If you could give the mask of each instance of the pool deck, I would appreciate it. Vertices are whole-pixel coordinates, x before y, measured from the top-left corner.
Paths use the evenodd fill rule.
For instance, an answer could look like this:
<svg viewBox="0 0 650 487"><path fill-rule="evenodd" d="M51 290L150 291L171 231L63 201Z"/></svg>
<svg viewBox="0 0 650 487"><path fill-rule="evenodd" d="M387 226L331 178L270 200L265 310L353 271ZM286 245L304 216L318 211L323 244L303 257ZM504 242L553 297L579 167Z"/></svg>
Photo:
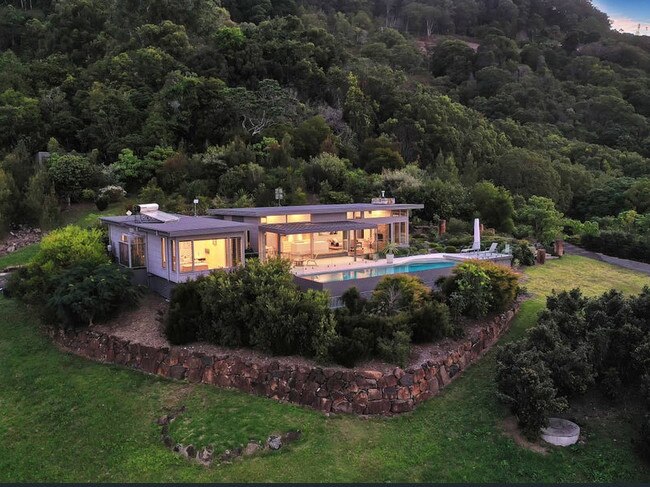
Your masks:
<svg viewBox="0 0 650 487"><path fill-rule="evenodd" d="M490 260L510 266L511 255L501 254L471 253L455 254L433 253L399 258L394 258L393 263L388 265L386 258L374 261L366 260L358 260L354 262L329 262L325 265L305 267L300 267L292 269L295 281L301 289L306 290L310 289L330 292L333 307L340 306L340 298L350 287L356 287L363 296L369 296L378 284L385 276L375 276L348 280L321 282L308 278L317 274L333 272L342 272L350 270L377 267L434 261L455 261L460 262L473 259ZM437 280L441 277L450 275L455 266L450 267L424 270L409 273L422 279L425 285L433 288Z"/></svg>

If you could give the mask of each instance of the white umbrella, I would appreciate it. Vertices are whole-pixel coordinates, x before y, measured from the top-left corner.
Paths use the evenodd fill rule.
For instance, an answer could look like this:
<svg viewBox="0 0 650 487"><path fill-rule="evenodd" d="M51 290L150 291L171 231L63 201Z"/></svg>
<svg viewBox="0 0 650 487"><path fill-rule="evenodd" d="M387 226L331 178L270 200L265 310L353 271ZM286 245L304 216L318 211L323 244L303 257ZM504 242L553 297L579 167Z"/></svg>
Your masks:
<svg viewBox="0 0 650 487"><path fill-rule="evenodd" d="M474 223L474 238L472 248L476 250L480 250L481 246L480 225L479 218L475 218Z"/></svg>

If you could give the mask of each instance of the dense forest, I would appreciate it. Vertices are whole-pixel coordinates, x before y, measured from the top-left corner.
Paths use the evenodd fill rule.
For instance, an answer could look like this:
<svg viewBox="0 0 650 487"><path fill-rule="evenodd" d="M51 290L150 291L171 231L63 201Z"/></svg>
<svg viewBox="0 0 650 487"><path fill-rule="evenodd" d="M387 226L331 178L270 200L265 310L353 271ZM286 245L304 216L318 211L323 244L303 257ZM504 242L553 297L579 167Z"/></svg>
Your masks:
<svg viewBox="0 0 650 487"><path fill-rule="evenodd" d="M401 200L426 203L418 217L425 221L480 216L499 231L530 236L540 215L568 215L581 232L613 230L648 239L650 218L650 38L613 32L607 17L587 0L164 0L4 0L0 7L0 215L4 229L22 223L47 227L57 220L60 208L69 202L101 200L118 186L148 201L158 201L171 211L185 211L196 195L203 206L274 205L274 187L284 187L285 203L366 201L383 190ZM34 154L47 150L52 156L40 163Z"/></svg>

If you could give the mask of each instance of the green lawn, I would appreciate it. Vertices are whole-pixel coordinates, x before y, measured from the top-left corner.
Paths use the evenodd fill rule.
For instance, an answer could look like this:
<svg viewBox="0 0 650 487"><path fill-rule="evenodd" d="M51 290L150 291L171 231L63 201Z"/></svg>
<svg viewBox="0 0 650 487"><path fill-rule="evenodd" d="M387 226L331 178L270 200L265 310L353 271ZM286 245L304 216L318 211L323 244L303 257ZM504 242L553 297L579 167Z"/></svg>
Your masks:
<svg viewBox="0 0 650 487"><path fill-rule="evenodd" d="M61 215L62 225L74 224L83 227L93 226L99 222L99 217L121 215L125 214L127 206L133 202L130 200L126 199L116 203L111 203L106 210L100 212L94 203L81 203L73 205L70 209L65 209Z"/></svg>
<svg viewBox="0 0 650 487"><path fill-rule="evenodd" d="M0 460L0 481L118 482L123 481L272 481L335 482L373 481L488 482L617 482L650 480L650 467L636 458L629 441L634 429L622 404L614 404L579 418L587 439L585 444L564 449L552 449L546 456L520 447L501 431L507 410L494 399L494 352L488 354L446 390L417 409L414 413L394 418L365 420L350 416L327 418L315 411L212 387L167 381L120 368L96 364L58 351L42 334L31 313L16 301L0 299L0 444L4 446ZM549 288L583 287L586 291L599 293L608 281L628 292L638 292L648 277L572 256L528 271L528 289L539 296L525 303L505 340L518 336L532 324ZM302 429L303 439L278 452L207 469L181 460L162 446L154 419L171 407L184 403L189 411L171 426L175 439L201 446L212 443L220 450L246 442L250 438L261 439L270 433Z"/></svg>
<svg viewBox="0 0 650 487"><path fill-rule="evenodd" d="M69 209L62 212L62 225L74 224L83 227L90 227L97 223L100 216L109 216L120 215L124 213L124 209L127 204L126 200L118 203L112 203L104 212L99 212L94 204L88 203L75 204ZM0 257L0 271L8 267L26 264L38 252L39 244L37 243L22 248L14 252Z"/></svg>
<svg viewBox="0 0 650 487"><path fill-rule="evenodd" d="M36 243L22 248L14 252L5 255L0 257L0 271L6 268L18 265L22 265L28 262L35 256L39 249L40 244Z"/></svg>

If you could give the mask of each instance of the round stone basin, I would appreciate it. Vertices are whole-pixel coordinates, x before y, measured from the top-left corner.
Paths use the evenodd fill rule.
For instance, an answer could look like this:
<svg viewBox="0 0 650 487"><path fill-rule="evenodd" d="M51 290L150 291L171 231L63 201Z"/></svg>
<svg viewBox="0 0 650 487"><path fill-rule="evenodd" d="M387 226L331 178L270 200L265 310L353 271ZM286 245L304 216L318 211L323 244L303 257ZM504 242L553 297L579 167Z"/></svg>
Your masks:
<svg viewBox="0 0 650 487"><path fill-rule="evenodd" d="M549 423L547 427L542 429L541 432L542 439L553 445L560 446L569 446L574 444L579 440L580 428L577 424L567 420L559 418L549 418Z"/></svg>

